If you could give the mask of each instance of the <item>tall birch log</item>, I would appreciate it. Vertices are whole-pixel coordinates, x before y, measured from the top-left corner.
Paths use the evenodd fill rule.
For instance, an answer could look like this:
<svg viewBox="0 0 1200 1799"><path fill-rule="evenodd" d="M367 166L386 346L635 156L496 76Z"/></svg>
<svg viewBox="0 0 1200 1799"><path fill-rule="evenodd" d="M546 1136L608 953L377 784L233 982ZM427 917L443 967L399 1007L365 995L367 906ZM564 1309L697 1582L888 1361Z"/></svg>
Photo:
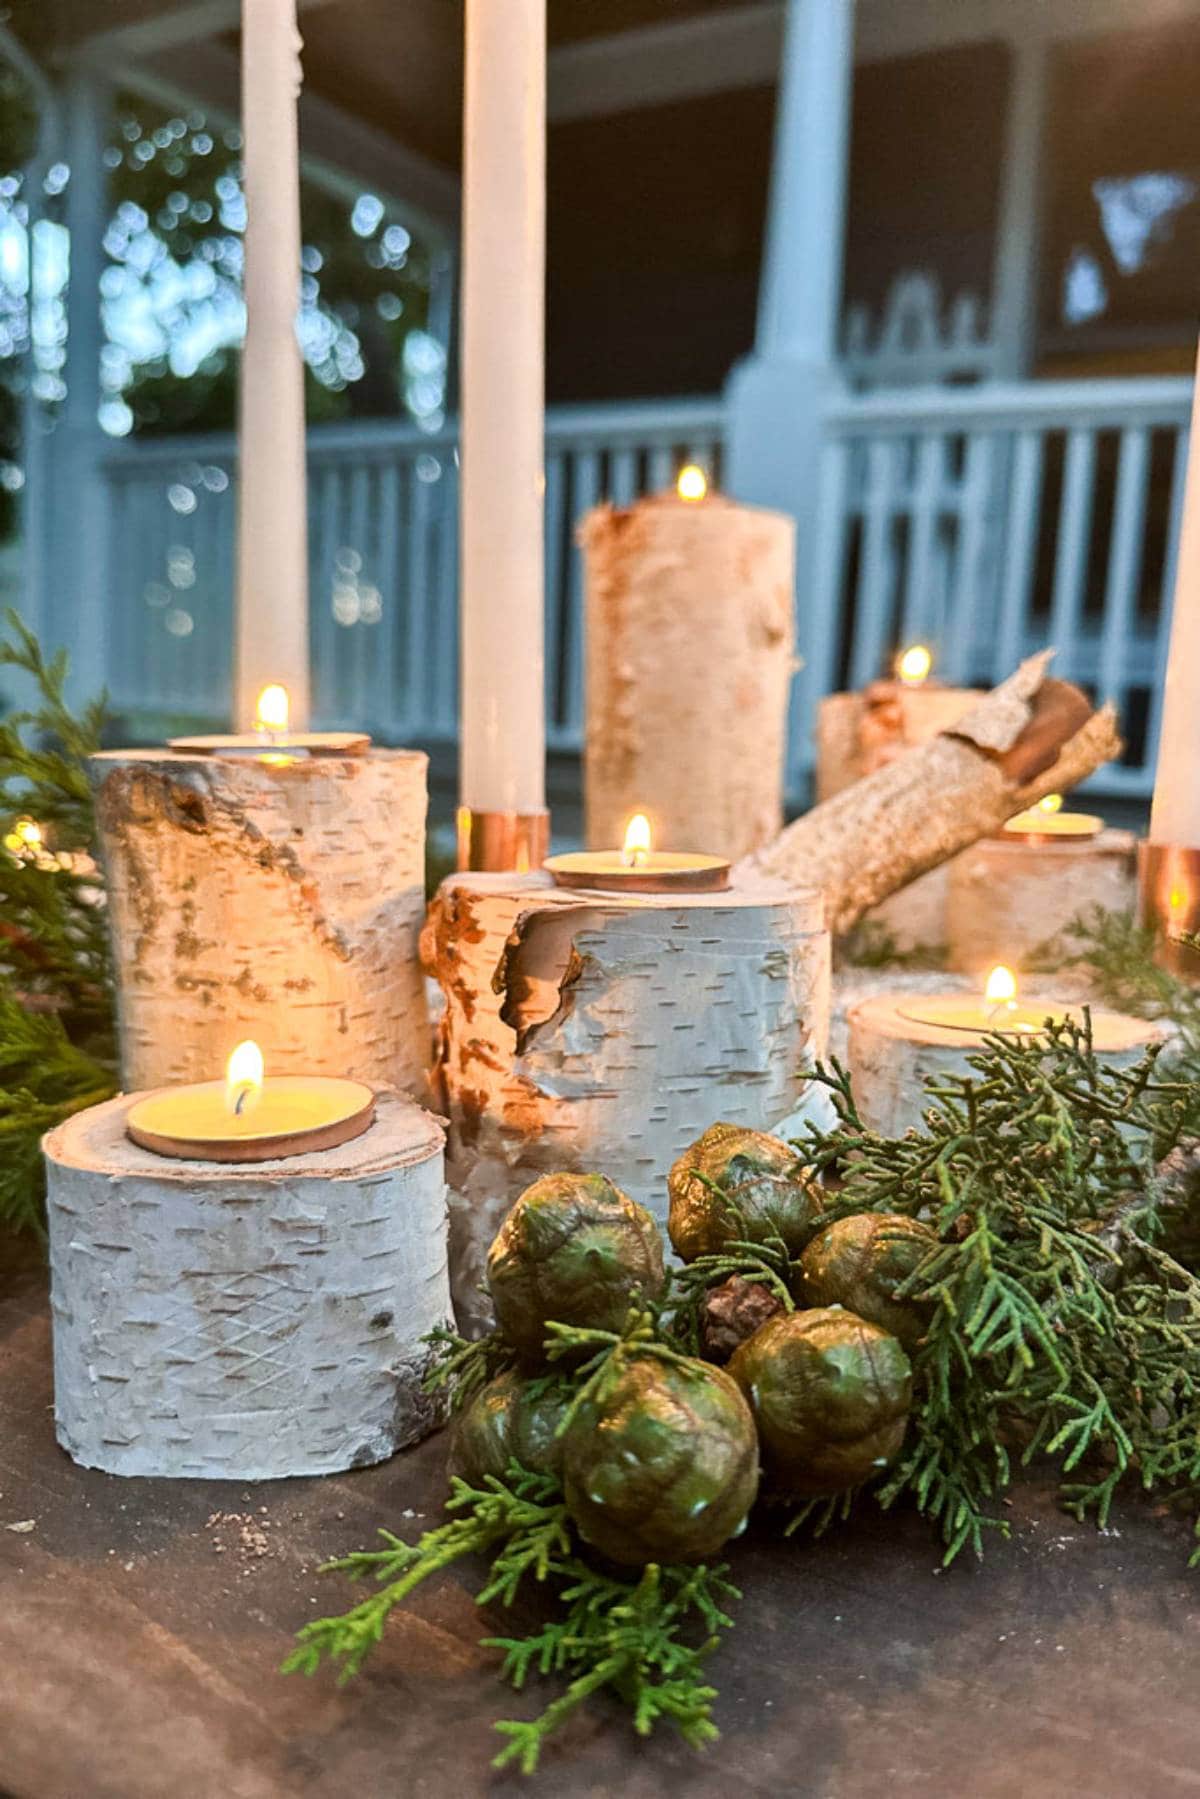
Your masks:
<svg viewBox="0 0 1200 1799"><path fill-rule="evenodd" d="M702 895L616 895L559 891L543 876L459 875L444 882L431 908L423 940L426 963L443 988L446 1002L436 1077L449 1123L452 1287L461 1323L476 1328L486 1314L477 1292L489 1243L515 1195L543 1172L600 1170L665 1222L667 1170L683 1149L717 1119L778 1131L801 1104L800 1071L824 1053L830 1002L830 948L818 898L754 877L725 893Z"/></svg>
<svg viewBox="0 0 1200 1799"><path fill-rule="evenodd" d="M1121 751L1114 709L1109 705L1094 713L1080 690L1046 676L1052 650L1027 660L953 728L891 762L789 825L765 851L745 860L738 870L755 871L824 893L831 929L843 933L881 899L991 832L1050 792L1068 790Z"/></svg>
<svg viewBox="0 0 1200 1799"><path fill-rule="evenodd" d="M303 759L190 755L156 751L101 753L92 763L116 975L122 1082L128 1090L217 1077L236 1042L252 1036L263 1050L269 1072L341 1075L423 1096L431 1041L417 944L423 915L427 759L420 753L387 751Z"/></svg>
<svg viewBox="0 0 1200 1799"><path fill-rule="evenodd" d="M702 851L737 858L769 842L781 828L789 694L793 668L794 520L781 514L736 504L716 494L693 504L666 492L621 509L601 505L586 516L580 528L586 580L586 730L584 768L587 842L591 848L619 846L631 811L649 814L658 848Z"/></svg>
<svg viewBox="0 0 1200 1799"><path fill-rule="evenodd" d="M124 1133L132 1095L77 1114L46 1137L57 1435L75 1461L116 1474L252 1480L327 1473L380 1461L429 1432L438 1410L421 1388L431 1353L422 1336L450 1316L441 1125L407 1099L381 1091L373 1125L359 1138L336 1149L251 1166L175 1160L138 1147Z"/></svg>

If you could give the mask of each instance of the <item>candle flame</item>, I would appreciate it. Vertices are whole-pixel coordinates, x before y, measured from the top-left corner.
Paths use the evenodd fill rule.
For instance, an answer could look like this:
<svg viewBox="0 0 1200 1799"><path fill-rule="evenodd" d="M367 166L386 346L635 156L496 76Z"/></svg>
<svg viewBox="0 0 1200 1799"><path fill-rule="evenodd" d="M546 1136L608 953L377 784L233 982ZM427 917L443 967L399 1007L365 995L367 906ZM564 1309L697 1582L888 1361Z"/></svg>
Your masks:
<svg viewBox="0 0 1200 1799"><path fill-rule="evenodd" d="M43 847L44 839L41 825L29 817L20 817L14 821L12 828L4 837L4 845L18 860L29 860L36 859Z"/></svg>
<svg viewBox="0 0 1200 1799"><path fill-rule="evenodd" d="M633 815L626 829L621 858L624 865L631 868L643 867L648 862L652 843L651 829L647 817L641 813Z"/></svg>
<svg viewBox="0 0 1200 1799"><path fill-rule="evenodd" d="M256 1108L261 1097L264 1077L264 1060L261 1048L252 1040L245 1040L237 1045L228 1059L225 1082L225 1101L228 1111L235 1116L245 1116Z"/></svg>
<svg viewBox="0 0 1200 1799"><path fill-rule="evenodd" d="M695 464L687 464L680 470L676 485L679 499L690 502L698 502L704 498L708 489L708 481L704 470Z"/></svg>
<svg viewBox="0 0 1200 1799"><path fill-rule="evenodd" d="M985 999L989 1005L1005 1005L1014 1001L1017 993L1017 982L1012 970L1004 965L996 965L988 975L985 987Z"/></svg>
<svg viewBox="0 0 1200 1799"><path fill-rule="evenodd" d="M1060 811L1063 805L1063 795L1059 793L1052 793L1043 797L1037 804L1037 810L1046 814L1054 814Z"/></svg>
<svg viewBox="0 0 1200 1799"><path fill-rule="evenodd" d="M923 644L915 644L903 651L898 658L896 664L896 673L903 685L918 686L926 680L933 668L933 656L931 650Z"/></svg>
<svg viewBox="0 0 1200 1799"><path fill-rule="evenodd" d="M265 732L281 732L287 730L289 719L289 700L287 689L281 684L273 683L266 686L260 691L256 704L255 729Z"/></svg>

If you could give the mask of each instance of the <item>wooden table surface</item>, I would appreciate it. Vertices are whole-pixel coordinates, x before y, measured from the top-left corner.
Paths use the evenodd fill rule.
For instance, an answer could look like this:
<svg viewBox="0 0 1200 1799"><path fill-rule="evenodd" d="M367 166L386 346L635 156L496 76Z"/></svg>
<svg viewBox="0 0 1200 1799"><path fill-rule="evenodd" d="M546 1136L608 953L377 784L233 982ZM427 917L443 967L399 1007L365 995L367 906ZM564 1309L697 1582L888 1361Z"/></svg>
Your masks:
<svg viewBox="0 0 1200 1799"><path fill-rule="evenodd" d="M325 1556L368 1544L378 1524L413 1533L437 1513L443 1490L443 1446L437 1439L377 1470L262 1486L119 1479L77 1469L53 1443L49 1330L43 1277L35 1260L0 1242L0 1788L13 1799L326 1799L454 1799L537 1791L551 1798L785 1793L844 1799L881 1794L1017 1799L1200 1793L1200 1572L1186 1572L1187 1526L1146 1506L1127 1503L1104 1537L1059 1513L1043 1487L1024 1487L1009 1511L1013 1540L944 1574L928 1528L913 1515L864 1517L818 1545L782 1544L762 1531L737 1547L734 1563L745 1594L734 1630L712 1664L722 1742L698 1756L667 1734L639 1744L614 1706L593 1701L546 1754L538 1781L489 1774L495 1716L532 1715L538 1699L503 1689L477 1639L500 1621L477 1613L464 1570L422 1589L405 1605L366 1671L349 1686L276 1674L294 1629L321 1610L342 1609L351 1588L314 1570Z"/></svg>

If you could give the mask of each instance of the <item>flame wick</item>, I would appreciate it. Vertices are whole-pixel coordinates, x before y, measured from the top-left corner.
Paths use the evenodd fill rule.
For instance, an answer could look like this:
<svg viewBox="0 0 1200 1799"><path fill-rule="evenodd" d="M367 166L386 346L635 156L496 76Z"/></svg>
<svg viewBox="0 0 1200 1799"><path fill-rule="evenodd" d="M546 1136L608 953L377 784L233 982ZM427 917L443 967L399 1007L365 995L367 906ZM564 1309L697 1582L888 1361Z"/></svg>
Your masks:
<svg viewBox="0 0 1200 1799"><path fill-rule="evenodd" d="M678 496L682 501L697 502L704 498L708 489L708 481L704 470L696 464L688 464L681 469L678 476L676 486Z"/></svg>
<svg viewBox="0 0 1200 1799"><path fill-rule="evenodd" d="M276 683L266 685L259 693L256 704L255 728L258 732L271 736L287 730L289 719L289 698L286 687Z"/></svg>
<svg viewBox="0 0 1200 1799"><path fill-rule="evenodd" d="M649 822L645 815L638 813L631 818L627 827L621 857L623 865L630 868L640 868L646 866L650 855L652 839Z"/></svg>
<svg viewBox="0 0 1200 1799"><path fill-rule="evenodd" d="M915 644L906 649L898 658L896 664L896 673L903 686L920 686L928 677L933 667L933 655L929 648L922 644Z"/></svg>

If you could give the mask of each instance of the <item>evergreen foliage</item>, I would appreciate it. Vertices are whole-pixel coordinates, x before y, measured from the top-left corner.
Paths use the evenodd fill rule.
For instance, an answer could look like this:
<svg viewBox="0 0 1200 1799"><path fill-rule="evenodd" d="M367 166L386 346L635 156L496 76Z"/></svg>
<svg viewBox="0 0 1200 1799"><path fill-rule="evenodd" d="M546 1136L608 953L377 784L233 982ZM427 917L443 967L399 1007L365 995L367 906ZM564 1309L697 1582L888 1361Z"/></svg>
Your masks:
<svg viewBox="0 0 1200 1799"><path fill-rule="evenodd" d="M67 663L62 653L47 661L18 616L10 611L0 646L0 669L18 670L32 681L38 698L32 708L0 718L0 1225L26 1229L40 1225L44 1180L39 1145L42 1133L76 1111L109 1097L116 1090L113 1003L106 925L97 878L76 860L94 851L94 823L86 760L99 746L105 707L98 701L76 718L63 698ZM29 838L27 820L35 821L40 836Z"/></svg>
<svg viewBox="0 0 1200 1799"><path fill-rule="evenodd" d="M1182 1070L1167 1070L1157 1049L1126 1071L1095 1058L1087 1025L1053 1028L1048 1044L997 1035L972 1059L972 1074L931 1081L923 1125L899 1140L881 1138L863 1125L845 1072L836 1066L820 1075L832 1090L839 1121L831 1131L810 1130L800 1153L841 1185L831 1197L830 1217L868 1210L920 1216L941 1238L905 1284L909 1295L936 1304L931 1328L913 1355L916 1398L905 1451L875 1493L885 1507L909 1496L939 1526L949 1562L967 1545L980 1554L985 1529L1007 1530L994 1505L1019 1469L1041 1454L1058 1465L1065 1504L1104 1525L1117 1488L1126 1480L1184 1497L1200 1492L1200 1281L1162 1247L1163 1158L1191 1143L1200 1129L1200 1087Z"/></svg>

